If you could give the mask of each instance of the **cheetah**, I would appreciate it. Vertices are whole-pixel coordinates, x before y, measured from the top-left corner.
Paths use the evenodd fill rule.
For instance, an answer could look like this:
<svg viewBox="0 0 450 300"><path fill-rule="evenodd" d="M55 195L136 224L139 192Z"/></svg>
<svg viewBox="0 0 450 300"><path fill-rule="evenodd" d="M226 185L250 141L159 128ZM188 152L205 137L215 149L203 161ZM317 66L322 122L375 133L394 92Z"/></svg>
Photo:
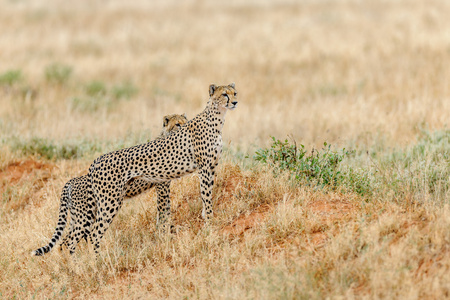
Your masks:
<svg viewBox="0 0 450 300"><path fill-rule="evenodd" d="M64 246L69 249L70 253L74 253L76 247L80 239L84 238L87 242L90 237L90 227L93 223L96 217L97 208L93 198L91 186L87 175L83 175L69 180L65 185L62 192L58 223L52 238L48 245L42 247L32 252L32 255L40 256L50 252L61 236L67 223L67 216L69 212L71 221L69 233L64 238L61 243L61 247ZM187 122L187 118L185 114L182 115L174 114L163 117L163 128L158 139L168 136L171 132L178 130L181 126ZM141 178L134 178L125 185L125 198L130 198L143 192L155 186L155 183L150 182ZM168 197L168 193L164 191L170 185L169 181L161 184L165 186L158 188L158 205L157 224L160 224L160 215L163 209L171 209L162 204L163 197Z"/></svg>
<svg viewBox="0 0 450 300"><path fill-rule="evenodd" d="M203 206L202 215L208 225L212 216L212 190L214 182L215 171L222 151L222 131L224 124L226 112L237 107L237 93L234 83L228 85L217 86L213 84L209 86L209 100L204 111L186 123L178 130L163 138L158 140L105 154L99 157L91 164L88 174L92 187L98 211L96 220L92 228L91 237L95 252L98 254L101 239L113 220L121 206L126 192L126 183L133 179L141 178L153 183L164 183L192 173L199 169L200 189L200 194ZM170 216L169 187L163 191L167 193L162 216L166 221Z"/></svg>

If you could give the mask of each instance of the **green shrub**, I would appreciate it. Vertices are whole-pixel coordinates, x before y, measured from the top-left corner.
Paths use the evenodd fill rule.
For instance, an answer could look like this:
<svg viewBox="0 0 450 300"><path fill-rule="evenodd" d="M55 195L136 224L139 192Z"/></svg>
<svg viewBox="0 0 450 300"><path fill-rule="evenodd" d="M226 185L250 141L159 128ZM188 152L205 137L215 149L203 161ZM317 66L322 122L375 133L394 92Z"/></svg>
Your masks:
<svg viewBox="0 0 450 300"><path fill-rule="evenodd" d="M11 86L18 82L20 82L22 79L22 72L19 70L10 70L0 75L0 85L9 86Z"/></svg>
<svg viewBox="0 0 450 300"><path fill-rule="evenodd" d="M343 163L343 160L353 159L354 151L348 151L345 148L339 151L333 150L331 146L325 142L321 150L313 149L309 154L305 149L304 145L297 145L294 140L291 144L287 139L284 141L278 140L272 137L272 144L270 148L260 149L255 153L254 159L272 167L276 173L287 171L292 174L292 178L297 182L315 185L322 187L341 188L353 191L363 196L371 195L373 191L371 184L371 179L368 171L361 168L352 167Z"/></svg>
<svg viewBox="0 0 450 300"><path fill-rule="evenodd" d="M359 167L351 167L345 164L341 164L341 173L342 175L339 183L341 187L348 189L362 196L370 196L374 193L373 177L376 172L372 172L372 174L369 170Z"/></svg>
<svg viewBox="0 0 450 300"><path fill-rule="evenodd" d="M124 82L124 83L117 85L113 87L111 92L114 99L118 100L123 99L129 99L135 95L138 91L138 90L132 83L128 82Z"/></svg>
<svg viewBox="0 0 450 300"><path fill-rule="evenodd" d="M92 97L98 97L105 96L107 93L107 89L104 83L100 81L92 81L92 82L86 85L85 88L86 94Z"/></svg>
<svg viewBox="0 0 450 300"><path fill-rule="evenodd" d="M310 182L324 186L337 186L342 180L342 175L338 167L340 162L351 153L343 149L340 153L331 149L331 145L324 143L324 147L320 150L313 149L309 155L302 144L298 146L295 141L291 144L287 139L284 141L278 140L272 137L273 142L270 148L264 149L259 149L255 154L254 159L263 163L271 166L276 170L291 172L296 180Z"/></svg>
<svg viewBox="0 0 450 300"><path fill-rule="evenodd" d="M51 83L62 84L66 83L69 79L71 75L73 70L70 66L62 64L56 63L50 65L45 68L45 76L47 81Z"/></svg>

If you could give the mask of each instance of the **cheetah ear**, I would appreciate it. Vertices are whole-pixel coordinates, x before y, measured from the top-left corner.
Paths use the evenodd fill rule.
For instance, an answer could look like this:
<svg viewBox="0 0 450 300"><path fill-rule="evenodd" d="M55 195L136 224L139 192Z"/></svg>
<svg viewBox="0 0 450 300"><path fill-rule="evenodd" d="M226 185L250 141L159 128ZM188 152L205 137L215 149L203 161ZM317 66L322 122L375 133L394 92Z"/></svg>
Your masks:
<svg viewBox="0 0 450 300"><path fill-rule="evenodd" d="M235 83L234 82L228 85L234 89L235 89Z"/></svg>
<svg viewBox="0 0 450 300"><path fill-rule="evenodd" d="M187 119L186 113L183 113L182 116L183 117L186 119Z"/></svg>
<svg viewBox="0 0 450 300"><path fill-rule="evenodd" d="M167 127L169 121L169 117L167 116L166 115L163 119L163 127Z"/></svg>
<svg viewBox="0 0 450 300"><path fill-rule="evenodd" d="M214 93L214 92L217 88L217 86L215 84L211 84L209 87L209 92L210 98Z"/></svg>

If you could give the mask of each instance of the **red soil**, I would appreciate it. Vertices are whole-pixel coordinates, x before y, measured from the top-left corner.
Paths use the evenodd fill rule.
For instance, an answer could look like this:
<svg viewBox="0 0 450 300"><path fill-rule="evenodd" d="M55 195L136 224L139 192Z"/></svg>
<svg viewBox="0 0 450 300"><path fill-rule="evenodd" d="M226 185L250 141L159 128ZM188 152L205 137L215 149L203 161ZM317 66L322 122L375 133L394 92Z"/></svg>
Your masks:
<svg viewBox="0 0 450 300"><path fill-rule="evenodd" d="M43 187L45 182L51 177L51 171L55 166L52 164L44 163L29 159L28 160L12 162L0 171L0 193L2 196L3 201L8 202L9 206L8 208L14 210L25 206L33 193L35 193ZM7 192L9 188L27 184L31 184L32 188L28 191L25 191L23 196L18 199L12 198L11 194Z"/></svg>

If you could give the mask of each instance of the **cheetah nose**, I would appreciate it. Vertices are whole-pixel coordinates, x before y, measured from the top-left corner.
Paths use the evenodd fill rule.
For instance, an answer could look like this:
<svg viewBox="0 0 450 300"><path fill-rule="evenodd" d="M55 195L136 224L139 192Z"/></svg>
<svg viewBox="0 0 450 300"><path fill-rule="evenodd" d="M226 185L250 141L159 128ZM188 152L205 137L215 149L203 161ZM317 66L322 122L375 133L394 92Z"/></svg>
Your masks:
<svg viewBox="0 0 450 300"><path fill-rule="evenodd" d="M234 105L237 105L238 101L232 101L233 106Z"/></svg>

